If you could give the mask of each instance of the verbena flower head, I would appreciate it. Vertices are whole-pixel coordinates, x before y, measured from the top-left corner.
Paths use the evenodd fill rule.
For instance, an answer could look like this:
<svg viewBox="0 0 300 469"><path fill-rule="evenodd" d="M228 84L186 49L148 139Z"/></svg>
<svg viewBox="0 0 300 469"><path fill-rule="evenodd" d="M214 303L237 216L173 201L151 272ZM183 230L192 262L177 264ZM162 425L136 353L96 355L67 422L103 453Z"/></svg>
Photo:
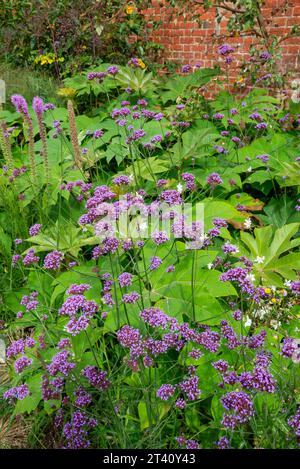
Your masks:
<svg viewBox="0 0 300 469"><path fill-rule="evenodd" d="M4 392L3 397L5 399L9 399L7 400L13 401L14 399L21 400L25 399L30 393L28 386L25 384L24 384L11 388L8 390Z"/></svg>
<svg viewBox="0 0 300 469"><path fill-rule="evenodd" d="M38 262L40 258L39 257L35 255L35 253L34 249L30 249L23 259L23 261L22 261L25 266L27 266Z"/></svg>
<svg viewBox="0 0 300 469"><path fill-rule="evenodd" d="M161 258L157 256L153 256L150 260L151 261L150 266L150 270L155 270L162 264L162 260Z"/></svg>
<svg viewBox="0 0 300 469"><path fill-rule="evenodd" d="M156 395L162 400L166 400L165 401L172 397L174 394L176 389L173 385L169 384L163 384L157 391Z"/></svg>
<svg viewBox="0 0 300 469"><path fill-rule="evenodd" d="M220 55L225 56L233 52L234 52L234 48L228 44L224 44L219 47L218 52Z"/></svg>
<svg viewBox="0 0 300 469"><path fill-rule="evenodd" d="M88 291L91 287L91 285L87 284L73 284L67 289L66 293L69 295L83 294L84 292Z"/></svg>
<svg viewBox="0 0 300 469"><path fill-rule="evenodd" d="M61 252L57 250L54 250L45 256L43 267L48 270L57 270L60 268L61 262L64 256L65 255Z"/></svg>
<svg viewBox="0 0 300 469"><path fill-rule="evenodd" d="M226 436L222 436L215 444L217 445L218 449L228 449L230 448L230 444L229 440Z"/></svg>
<svg viewBox="0 0 300 469"><path fill-rule="evenodd" d="M140 298L140 294L136 292L132 292L123 295L122 300L125 303L132 304L137 302Z"/></svg>
<svg viewBox="0 0 300 469"><path fill-rule="evenodd" d="M240 424L246 423L254 414L254 408L253 403L249 395L241 391L237 392L233 391L228 393L221 397L221 402L223 406L226 410L231 412L223 414L222 424L224 427L234 429Z"/></svg>
<svg viewBox="0 0 300 469"><path fill-rule="evenodd" d="M95 366L87 365L82 371L82 375L88 380L91 385L97 389L104 391L107 390L110 385L110 383L107 377L107 373L104 371L100 370Z"/></svg>
<svg viewBox="0 0 300 469"><path fill-rule="evenodd" d="M40 232L42 225L40 224L36 224L32 225L29 229L29 235L31 236L35 236Z"/></svg>
<svg viewBox="0 0 300 469"><path fill-rule="evenodd" d="M219 185L223 183L223 181L220 176L219 174L214 172L215 173L211 173L206 179L207 184L212 185L210 186L215 186Z"/></svg>
<svg viewBox="0 0 300 469"><path fill-rule="evenodd" d="M121 287L123 287L130 286L132 283L133 275L129 273L125 272L121 274L120 274L118 278L119 283Z"/></svg>

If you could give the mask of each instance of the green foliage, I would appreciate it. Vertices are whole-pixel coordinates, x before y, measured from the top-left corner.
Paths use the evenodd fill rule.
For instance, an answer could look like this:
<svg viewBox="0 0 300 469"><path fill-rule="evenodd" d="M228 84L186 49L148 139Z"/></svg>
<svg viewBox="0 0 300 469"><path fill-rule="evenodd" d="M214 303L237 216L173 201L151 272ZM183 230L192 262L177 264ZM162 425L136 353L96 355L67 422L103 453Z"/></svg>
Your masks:
<svg viewBox="0 0 300 469"><path fill-rule="evenodd" d="M18 414L31 421L39 437L39 446L57 447L66 444L65 424L73 420L76 410L97 419L97 427L86 429L92 448L178 448L176 437L181 435L198 441L201 448L213 448L220 437L227 435L232 448L295 448L297 443L289 419L295 415L299 394L298 351L283 353L287 340L298 341L297 272L300 266L298 167L299 142L294 129L283 127L278 101L263 90L254 90L242 99L223 90L214 100L204 100L197 88L219 74L219 69L207 69L165 80L144 68L121 67L115 77L107 76L101 84L87 79L88 70L64 81L60 99L73 97L76 130L70 128L67 109L63 105L42 113L50 170L49 181L45 177L40 123L28 102L38 182L33 183L29 160L29 133L21 114L3 109L0 117L11 130L4 143L11 146L14 168L6 168L2 156L0 209L1 321L1 333L8 347L18 339L27 340L24 352L7 357L7 379L1 386L1 400L14 416ZM223 420L226 410L221 398L233 391L242 391L253 401L254 415L233 429L227 428ZM85 378L84 369L91 366L106 372L110 385L102 387ZM24 399L3 400L2 391L27 384L29 393ZM117 233L110 233L107 215L116 206L120 212L117 221ZM256 109L268 126L260 131L249 116ZM222 274L237 267L240 275L231 281L222 281ZM150 212L153 230L142 236L142 225ZM242 387L244 373L256 374L257 370L266 378L257 377ZM190 397L185 387L191 378L200 392ZM80 165L75 165L72 143L78 139ZM220 373L214 363L224 359L228 364L228 372ZM86 408L77 399L83 388L88 394ZM24 354L31 362L19 370L17 361ZM161 389L167 383L171 388L171 396L164 399ZM40 232L30 237L29 226L41 224ZM28 263L23 260L33 250L39 259ZM129 284L121 285L120 274L129 273ZM74 285L89 285L83 293L74 292ZM160 203L168 194L172 198L165 210ZM125 208L130 208L126 224L121 223ZM181 410L176 400L186 399L187 406ZM41 436L52 428L53 441ZM111 62L101 64L97 71L106 71ZM147 321L140 312L152 308ZM257 366L259 360L270 359L270 364ZM178 235L181 221L188 230ZM215 183L209 180L214 172L220 179ZM53 427L61 417L63 426ZM227 124L234 108L233 123ZM71 341L62 346L61 338ZM124 185L115 177L123 176Z"/></svg>

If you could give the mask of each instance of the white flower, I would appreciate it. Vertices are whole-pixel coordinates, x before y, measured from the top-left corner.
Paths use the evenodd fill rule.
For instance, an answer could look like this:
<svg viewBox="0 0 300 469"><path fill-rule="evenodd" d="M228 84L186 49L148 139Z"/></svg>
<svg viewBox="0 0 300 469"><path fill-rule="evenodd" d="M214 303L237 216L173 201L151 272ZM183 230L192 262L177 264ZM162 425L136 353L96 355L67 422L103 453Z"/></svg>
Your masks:
<svg viewBox="0 0 300 469"><path fill-rule="evenodd" d="M300 88L300 79L296 79L292 81L291 84L291 88L294 89Z"/></svg>
<svg viewBox="0 0 300 469"><path fill-rule="evenodd" d="M244 222L244 224L243 224L246 229L250 229L252 225L252 220L249 218L247 218Z"/></svg>
<svg viewBox="0 0 300 469"><path fill-rule="evenodd" d="M131 182L132 182L134 178L133 174L130 174L128 177L130 181Z"/></svg>
<svg viewBox="0 0 300 469"><path fill-rule="evenodd" d="M143 201L143 197L137 192L136 191L135 196L136 198L142 201Z"/></svg>
<svg viewBox="0 0 300 469"><path fill-rule="evenodd" d="M252 323L252 320L248 317L250 316L245 316L244 321L244 326L246 327L250 327Z"/></svg>
<svg viewBox="0 0 300 469"><path fill-rule="evenodd" d="M255 317L257 317L262 320L265 316L269 314L270 310L268 307L264 307L258 310L255 310L254 313Z"/></svg>
<svg viewBox="0 0 300 469"><path fill-rule="evenodd" d="M273 292L276 292L276 286L272 286L270 287Z"/></svg>
<svg viewBox="0 0 300 469"><path fill-rule="evenodd" d="M210 271L213 267L213 264L212 263L208 263L210 264L207 264L207 267Z"/></svg>
<svg viewBox="0 0 300 469"><path fill-rule="evenodd" d="M255 280L255 275L253 274L247 274L246 279L251 282L254 282Z"/></svg>
<svg viewBox="0 0 300 469"><path fill-rule="evenodd" d="M258 264L263 264L265 260L265 256L257 256L255 260L253 261Z"/></svg>
<svg viewBox="0 0 300 469"><path fill-rule="evenodd" d="M141 231L145 230L147 227L147 223L146 222L142 222L139 226L140 230Z"/></svg>
<svg viewBox="0 0 300 469"><path fill-rule="evenodd" d="M286 280L285 279L284 284L287 288L290 288L292 281L290 280Z"/></svg>
<svg viewBox="0 0 300 469"><path fill-rule="evenodd" d="M281 322L273 319L270 322L270 326L275 330L279 329L278 328L281 324Z"/></svg>
<svg viewBox="0 0 300 469"><path fill-rule="evenodd" d="M300 347L300 341L299 339L295 339L294 341L297 345L297 348L293 353L291 358L294 363L300 363L300 350L299 345Z"/></svg>
<svg viewBox="0 0 300 469"><path fill-rule="evenodd" d="M205 240L209 239L209 235L208 237L207 233L201 233L199 239L199 241L203 243Z"/></svg>
<svg viewBox="0 0 300 469"><path fill-rule="evenodd" d="M291 94L291 98L292 102L297 104L300 103L300 92L298 89L292 92L294 93Z"/></svg>
<svg viewBox="0 0 300 469"><path fill-rule="evenodd" d="M252 167L250 166L247 170L247 172L251 172L252 171Z"/></svg>
<svg viewBox="0 0 300 469"><path fill-rule="evenodd" d="M177 186L177 191L180 193L182 193L183 189L183 187L181 183L180 182Z"/></svg>

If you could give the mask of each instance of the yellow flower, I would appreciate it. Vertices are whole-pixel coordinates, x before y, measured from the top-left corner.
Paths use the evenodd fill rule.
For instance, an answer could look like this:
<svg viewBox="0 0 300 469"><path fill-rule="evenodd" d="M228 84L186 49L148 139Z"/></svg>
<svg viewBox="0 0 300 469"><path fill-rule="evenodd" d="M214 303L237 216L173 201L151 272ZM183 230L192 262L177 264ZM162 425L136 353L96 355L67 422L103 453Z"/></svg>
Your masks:
<svg viewBox="0 0 300 469"><path fill-rule="evenodd" d="M58 58L58 62L64 62L65 59L63 57L59 57L61 58Z"/></svg>
<svg viewBox="0 0 300 469"><path fill-rule="evenodd" d="M272 298L271 301L272 303L276 303L276 298Z"/></svg>
<svg viewBox="0 0 300 469"><path fill-rule="evenodd" d="M239 84L243 84L245 82L245 78L243 77L242 77L238 79L237 82Z"/></svg>
<svg viewBox="0 0 300 469"><path fill-rule="evenodd" d="M135 7L132 5L128 5L125 7L125 11L127 15L130 15L134 13L135 11Z"/></svg>
<svg viewBox="0 0 300 469"><path fill-rule="evenodd" d="M64 97L68 98L72 97L76 94L76 90L72 88L59 88L57 92L58 95Z"/></svg>
<svg viewBox="0 0 300 469"><path fill-rule="evenodd" d="M264 290L266 294L270 294L271 293L271 289L269 288L265 288Z"/></svg>
<svg viewBox="0 0 300 469"><path fill-rule="evenodd" d="M146 66L144 62L140 59L138 59L138 63L140 67L140 68L144 69Z"/></svg>

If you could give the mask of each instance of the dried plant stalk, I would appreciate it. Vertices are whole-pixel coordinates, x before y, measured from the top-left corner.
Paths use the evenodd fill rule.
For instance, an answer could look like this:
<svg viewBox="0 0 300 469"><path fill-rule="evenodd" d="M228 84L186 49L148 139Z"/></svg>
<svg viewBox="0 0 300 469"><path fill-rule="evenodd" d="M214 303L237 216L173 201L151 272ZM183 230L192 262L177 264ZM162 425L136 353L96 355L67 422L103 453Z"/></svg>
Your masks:
<svg viewBox="0 0 300 469"><path fill-rule="evenodd" d="M10 142L7 133L7 129L6 124L2 121L0 121L0 145L4 158L5 161L9 169L12 169L13 165L13 161Z"/></svg>
<svg viewBox="0 0 300 469"><path fill-rule="evenodd" d="M24 121L27 125L28 129L28 142L29 154L30 170L34 185L37 185L38 183L36 167L35 155L34 144L34 136L33 127L31 119L28 115L24 114Z"/></svg>
<svg viewBox="0 0 300 469"><path fill-rule="evenodd" d="M74 158L76 166L77 166L81 171L83 162L82 161L80 150L78 142L78 134L75 121L75 116L73 104L71 100L68 100L67 107L68 110L69 124L71 141L73 149L74 154Z"/></svg>
<svg viewBox="0 0 300 469"><path fill-rule="evenodd" d="M42 146L42 155L44 163L46 182L47 186L49 184L50 170L49 165L48 154L47 141L45 127L42 119L42 115L41 114L37 114L37 118L39 130Z"/></svg>

